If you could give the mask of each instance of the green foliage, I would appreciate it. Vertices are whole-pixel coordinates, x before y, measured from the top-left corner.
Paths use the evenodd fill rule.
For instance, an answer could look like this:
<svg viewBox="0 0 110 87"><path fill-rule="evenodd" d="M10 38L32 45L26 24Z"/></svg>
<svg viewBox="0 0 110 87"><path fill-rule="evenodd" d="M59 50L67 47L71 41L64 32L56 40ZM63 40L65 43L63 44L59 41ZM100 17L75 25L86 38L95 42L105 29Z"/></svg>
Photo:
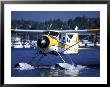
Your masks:
<svg viewBox="0 0 110 87"><path fill-rule="evenodd" d="M74 31L75 26L78 26L79 29L89 29L96 28L100 28L100 19L98 18L87 18L84 16L80 17L76 17L75 19L68 19L67 21L63 21L59 19L57 19L51 20L51 19L47 21L42 22L38 21L28 21L21 19L23 20L12 20L11 23L11 28L13 29L18 28L23 29L27 29L42 30L72 30L73 29Z"/></svg>

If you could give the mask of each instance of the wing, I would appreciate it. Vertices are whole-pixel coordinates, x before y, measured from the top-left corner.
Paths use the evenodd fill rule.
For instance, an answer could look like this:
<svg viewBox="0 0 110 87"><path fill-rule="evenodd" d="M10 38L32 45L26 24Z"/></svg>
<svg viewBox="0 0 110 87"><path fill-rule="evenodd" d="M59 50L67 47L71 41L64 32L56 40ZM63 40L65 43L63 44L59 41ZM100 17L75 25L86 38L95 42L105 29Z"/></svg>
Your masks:
<svg viewBox="0 0 110 87"><path fill-rule="evenodd" d="M100 31L100 29L88 29L78 30L78 29L77 25L74 30L33 30L19 29L11 29L11 31L16 32L28 32L26 33L31 32L29 33L33 32L31 33L41 32L45 32L50 31L62 33L84 33L82 34L87 33L94 33Z"/></svg>
<svg viewBox="0 0 110 87"><path fill-rule="evenodd" d="M11 29L12 32L25 32L29 33L30 31L30 33L43 32L50 31L62 33L84 33L82 34L87 33L94 33L100 31L100 29L92 29L78 30L32 30L18 29Z"/></svg>
<svg viewBox="0 0 110 87"><path fill-rule="evenodd" d="M46 32L48 30L32 30L20 29L11 29L12 32L22 32L31 33L42 32Z"/></svg>

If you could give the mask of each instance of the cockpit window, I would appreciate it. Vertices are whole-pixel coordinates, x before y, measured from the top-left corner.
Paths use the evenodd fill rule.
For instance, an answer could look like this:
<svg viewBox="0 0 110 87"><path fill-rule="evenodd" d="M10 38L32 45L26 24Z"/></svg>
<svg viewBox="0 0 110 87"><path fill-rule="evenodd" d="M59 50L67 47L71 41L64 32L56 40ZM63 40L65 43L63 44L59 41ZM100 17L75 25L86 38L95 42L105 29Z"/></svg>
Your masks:
<svg viewBox="0 0 110 87"><path fill-rule="evenodd" d="M44 34L57 37L59 34L58 32L51 31L47 31L45 32L44 33Z"/></svg>
<svg viewBox="0 0 110 87"><path fill-rule="evenodd" d="M51 32L47 31L45 32L43 33L47 35Z"/></svg>
<svg viewBox="0 0 110 87"><path fill-rule="evenodd" d="M49 35L56 36L57 37L59 33L57 32L50 31Z"/></svg>
<svg viewBox="0 0 110 87"><path fill-rule="evenodd" d="M59 34L59 39L61 39L61 34Z"/></svg>

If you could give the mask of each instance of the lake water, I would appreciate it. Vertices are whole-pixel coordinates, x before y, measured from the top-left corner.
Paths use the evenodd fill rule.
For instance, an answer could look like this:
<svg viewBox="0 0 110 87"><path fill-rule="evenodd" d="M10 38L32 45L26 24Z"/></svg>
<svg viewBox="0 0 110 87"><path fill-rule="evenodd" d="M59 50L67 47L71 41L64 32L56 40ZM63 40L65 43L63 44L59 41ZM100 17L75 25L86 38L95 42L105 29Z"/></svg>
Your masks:
<svg viewBox="0 0 110 87"><path fill-rule="evenodd" d="M40 59L41 55L37 54L38 53L38 49L36 48L37 49L27 48L12 48L11 51L11 62L12 66L11 71L11 76L14 77L74 77L72 76L79 77L99 77L100 75L100 48L91 49L87 50L81 50L78 54L70 55L65 55L63 54L61 55L63 59L64 59L66 63L70 64L74 64L74 66L68 69L64 69L62 70L58 69L54 69L52 68L54 64L59 63L63 63L62 59L58 56L49 54L48 53L46 57L45 55L43 59L42 57L42 60L38 63L36 62ZM26 64L24 68L22 67L18 68L20 67L14 67L17 63ZM30 62L31 60L31 64ZM38 66L39 64L39 68Z"/></svg>

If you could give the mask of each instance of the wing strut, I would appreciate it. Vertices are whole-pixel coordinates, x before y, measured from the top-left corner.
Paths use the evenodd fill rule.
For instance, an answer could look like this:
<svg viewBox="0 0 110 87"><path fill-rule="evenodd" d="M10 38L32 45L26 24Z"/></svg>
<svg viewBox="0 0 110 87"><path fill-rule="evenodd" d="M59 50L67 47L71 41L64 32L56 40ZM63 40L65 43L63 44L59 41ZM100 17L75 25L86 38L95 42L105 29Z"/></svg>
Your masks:
<svg viewBox="0 0 110 87"><path fill-rule="evenodd" d="M65 64L65 60L64 60L59 52L57 52L60 57Z"/></svg>

